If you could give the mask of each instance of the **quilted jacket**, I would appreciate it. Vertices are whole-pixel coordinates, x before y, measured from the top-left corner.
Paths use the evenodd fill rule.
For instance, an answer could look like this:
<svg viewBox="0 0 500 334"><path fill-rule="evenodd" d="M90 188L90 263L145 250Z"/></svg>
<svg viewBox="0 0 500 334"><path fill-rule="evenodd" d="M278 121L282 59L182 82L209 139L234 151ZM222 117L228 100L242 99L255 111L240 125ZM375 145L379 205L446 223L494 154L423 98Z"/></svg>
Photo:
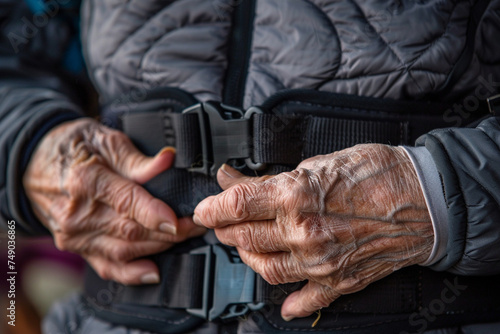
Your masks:
<svg viewBox="0 0 500 334"><path fill-rule="evenodd" d="M456 113L443 112L444 124L451 127L465 125L469 116L473 116L480 101L499 92L500 80L500 47L497 42L500 35L500 1L335 1L303 0L213 1L187 0L177 1L86 1L83 8L83 41L88 70L105 104L116 97L158 87L176 87L191 93L200 101L213 100L245 108L259 105L278 92L293 89L305 89L391 99L453 102ZM500 164L498 121L492 118L473 129L450 128L436 131L420 139L419 144L427 146L434 158L441 176L448 211L450 235L446 255L435 267L464 274L483 274L500 273L500 175L496 166ZM242 14L231 21L232 14L238 8Z"/></svg>
<svg viewBox="0 0 500 334"><path fill-rule="evenodd" d="M500 1L471 1L429 0L411 1L255 0L186 0L170 1L148 0L86 0L81 7L81 36L87 72L104 106L125 95L132 100L143 92L160 87L178 88L193 95L199 101L213 100L244 108L260 105L280 92L291 90L306 90L409 101L431 101L450 105L441 118L448 127L434 130L420 137L416 144L429 150L438 170L446 203L448 238L445 256L434 265L434 269L467 275L500 274L500 168L500 123L494 115L466 128L466 124L480 116L480 110L486 98L500 93ZM0 214L4 222L15 218L20 230L32 234L47 233L34 216L23 192L21 177L38 140L55 125L83 116L82 76L76 76L61 68L71 37L79 28L64 20L50 20L40 27L27 24L23 17L33 18L33 8L7 1L1 9L0 74Z"/></svg>

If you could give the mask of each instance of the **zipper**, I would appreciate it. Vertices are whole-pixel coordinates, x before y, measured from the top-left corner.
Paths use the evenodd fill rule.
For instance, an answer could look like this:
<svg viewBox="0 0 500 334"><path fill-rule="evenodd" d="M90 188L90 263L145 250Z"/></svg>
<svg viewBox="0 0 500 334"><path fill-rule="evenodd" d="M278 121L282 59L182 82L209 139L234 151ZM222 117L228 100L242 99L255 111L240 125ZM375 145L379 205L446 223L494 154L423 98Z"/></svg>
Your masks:
<svg viewBox="0 0 500 334"><path fill-rule="evenodd" d="M223 103L235 107L243 107L243 103L251 49L256 0L243 0L235 7L232 20L232 31L229 44L228 59L228 66L226 74L223 96Z"/></svg>

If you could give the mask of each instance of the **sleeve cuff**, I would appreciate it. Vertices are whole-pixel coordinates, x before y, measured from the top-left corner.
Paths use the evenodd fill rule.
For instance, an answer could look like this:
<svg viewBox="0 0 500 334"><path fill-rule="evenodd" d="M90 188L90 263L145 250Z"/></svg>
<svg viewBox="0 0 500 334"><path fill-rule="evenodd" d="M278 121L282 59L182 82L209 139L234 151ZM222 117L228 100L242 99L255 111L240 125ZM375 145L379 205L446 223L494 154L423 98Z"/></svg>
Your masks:
<svg viewBox="0 0 500 334"><path fill-rule="evenodd" d="M411 147L405 146L404 148L408 155L417 173L420 185L422 189L427 207L432 221L434 233L434 245L429 258L419 265L426 266L430 266L443 258L446 254L446 250L448 239L448 225L447 227L448 217L447 208L438 171L430 153L425 147Z"/></svg>
<svg viewBox="0 0 500 334"><path fill-rule="evenodd" d="M31 118L25 126L20 132L12 147L12 151L7 168L7 173L9 176L7 182L7 191L10 199L9 203L10 211L23 229L26 234L39 235L43 235L49 233L46 229L38 220L32 210L23 188L22 183L22 177L32 154L41 138L54 127L64 122L82 117L71 104L66 105L59 103L60 107L52 109L48 107L47 110L41 110L39 114Z"/></svg>

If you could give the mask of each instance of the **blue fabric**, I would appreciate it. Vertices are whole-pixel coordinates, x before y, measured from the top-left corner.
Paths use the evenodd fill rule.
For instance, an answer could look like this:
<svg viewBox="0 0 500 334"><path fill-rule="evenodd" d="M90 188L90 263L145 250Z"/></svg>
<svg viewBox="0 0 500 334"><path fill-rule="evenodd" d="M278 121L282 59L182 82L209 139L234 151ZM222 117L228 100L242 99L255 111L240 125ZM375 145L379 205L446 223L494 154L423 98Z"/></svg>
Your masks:
<svg viewBox="0 0 500 334"><path fill-rule="evenodd" d="M45 8L46 8L44 0L25 0L25 1L30 9L34 14L39 14L43 12L44 12Z"/></svg>
<svg viewBox="0 0 500 334"><path fill-rule="evenodd" d="M80 19L78 13L81 4L81 0L62 1L65 3L60 3L56 0L56 3L65 11L63 16L70 20L73 27L76 33L69 43L62 62L62 66L65 70L74 74L80 74L84 69L84 60L82 54L80 35ZM49 11L45 0L24 0L33 14L41 14Z"/></svg>
<svg viewBox="0 0 500 334"><path fill-rule="evenodd" d="M68 71L72 73L77 74L84 70L84 61L82 56L81 43L78 33L78 36L75 36L70 42L64 58L62 64L64 68Z"/></svg>

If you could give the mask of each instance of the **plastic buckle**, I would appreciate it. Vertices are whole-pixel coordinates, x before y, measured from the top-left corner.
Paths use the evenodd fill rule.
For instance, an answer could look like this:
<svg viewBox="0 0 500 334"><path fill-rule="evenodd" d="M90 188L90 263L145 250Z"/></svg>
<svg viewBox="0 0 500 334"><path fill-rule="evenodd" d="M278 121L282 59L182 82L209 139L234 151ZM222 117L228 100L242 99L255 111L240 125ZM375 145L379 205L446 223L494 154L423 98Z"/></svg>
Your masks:
<svg viewBox="0 0 500 334"><path fill-rule="evenodd" d="M202 141L202 161L201 166L192 167L187 170L200 173L207 175L215 176L219 168L230 159L244 159L248 167L256 170L262 168L264 164L256 164L251 161L250 156L251 147L250 124L250 119L253 114L263 112L254 106L245 113L240 109L213 102L207 102L198 104L183 111L183 114L196 113L198 118Z"/></svg>
<svg viewBox="0 0 500 334"><path fill-rule="evenodd" d="M489 110L491 114L496 115L500 114L500 94L487 98L487 102Z"/></svg>
<svg viewBox="0 0 500 334"><path fill-rule="evenodd" d="M255 282L256 274L252 269L243 263L235 263L224 248L218 245L209 245L191 251L190 254L205 254L205 268L203 278L203 283L202 306L198 309L191 308L186 310L191 314L211 321L217 319L227 319L241 316L252 310L257 310L263 307L265 303L254 303Z"/></svg>

